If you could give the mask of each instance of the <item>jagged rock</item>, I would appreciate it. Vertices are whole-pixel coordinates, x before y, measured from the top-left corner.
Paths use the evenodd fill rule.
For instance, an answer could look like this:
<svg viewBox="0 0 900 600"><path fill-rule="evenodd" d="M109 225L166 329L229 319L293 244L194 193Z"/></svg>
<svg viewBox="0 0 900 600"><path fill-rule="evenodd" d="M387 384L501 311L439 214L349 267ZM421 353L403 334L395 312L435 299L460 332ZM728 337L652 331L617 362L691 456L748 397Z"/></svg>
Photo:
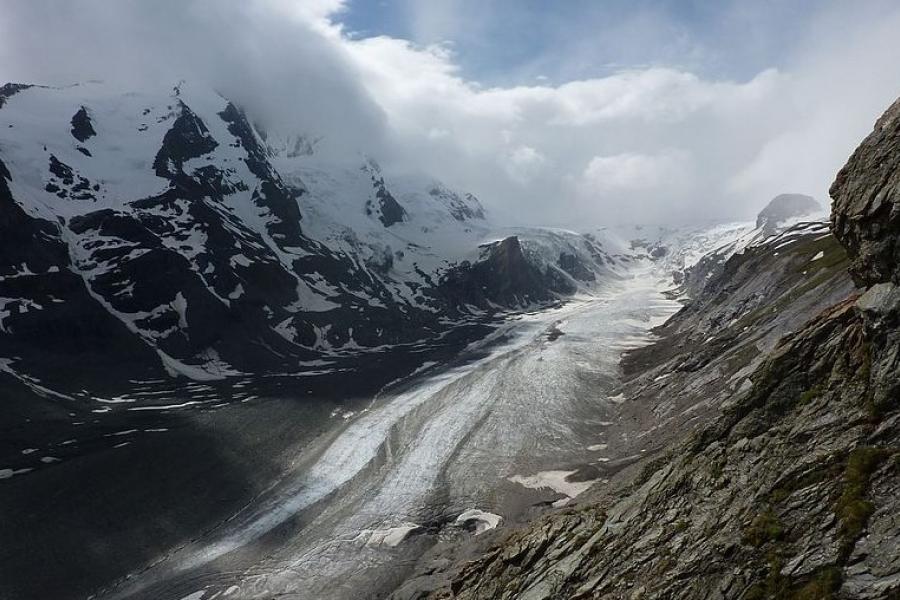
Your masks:
<svg viewBox="0 0 900 600"><path fill-rule="evenodd" d="M900 100L897 100L876 123L873 131L861 144L838 174L830 190L833 199L832 224L834 232L848 250L852 260L850 271L856 281L863 286L890 281L900 285Z"/></svg>
<svg viewBox="0 0 900 600"><path fill-rule="evenodd" d="M155 172L159 177L172 178L182 172L183 164L190 159L199 157L212 151L218 146L218 142L209 134L206 124L193 113L183 102L179 100L179 115L163 139L162 145L155 158L153 165Z"/></svg>
<svg viewBox="0 0 900 600"><path fill-rule="evenodd" d="M476 306L502 305L507 306L525 305L554 299L553 286L558 283L552 278L552 274L545 275L526 259L518 237L511 236L483 248L481 259L474 263L466 262L449 271L441 282L441 288L454 304L470 304Z"/></svg>
<svg viewBox="0 0 900 600"><path fill-rule="evenodd" d="M92 122L86 108L83 105L74 116L71 121L72 128L71 132L73 137L82 143L92 137L96 136L96 131L94 130Z"/></svg>
<svg viewBox="0 0 900 600"><path fill-rule="evenodd" d="M7 100L18 92L32 87L33 86L26 84L7 83L0 87L0 108L2 108Z"/></svg>
<svg viewBox="0 0 900 600"><path fill-rule="evenodd" d="M373 176L373 184L375 192L375 200L367 208L370 214L375 213L377 217L385 227L389 227L395 224L403 221L406 217L406 211L397 201L387 188L383 178Z"/></svg>

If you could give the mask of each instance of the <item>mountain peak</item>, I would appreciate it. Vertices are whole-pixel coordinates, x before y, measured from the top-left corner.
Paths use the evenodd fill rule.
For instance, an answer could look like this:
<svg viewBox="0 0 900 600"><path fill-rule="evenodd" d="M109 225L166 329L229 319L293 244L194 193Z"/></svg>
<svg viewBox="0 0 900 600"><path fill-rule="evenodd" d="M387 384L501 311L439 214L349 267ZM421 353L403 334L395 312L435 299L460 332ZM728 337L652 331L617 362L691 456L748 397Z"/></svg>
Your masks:
<svg viewBox="0 0 900 600"><path fill-rule="evenodd" d="M758 215L756 224L757 228L762 230L765 235L771 235L776 233L781 225L785 224L790 219L810 215L823 211L821 206L814 198L802 194L786 193L779 195L772 199Z"/></svg>

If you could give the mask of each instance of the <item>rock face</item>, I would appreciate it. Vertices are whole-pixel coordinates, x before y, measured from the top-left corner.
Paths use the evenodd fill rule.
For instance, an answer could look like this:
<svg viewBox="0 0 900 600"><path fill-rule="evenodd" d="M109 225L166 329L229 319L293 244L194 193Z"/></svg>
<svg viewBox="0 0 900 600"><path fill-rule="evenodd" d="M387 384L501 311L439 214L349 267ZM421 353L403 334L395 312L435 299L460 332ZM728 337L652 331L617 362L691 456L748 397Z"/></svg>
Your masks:
<svg viewBox="0 0 900 600"><path fill-rule="evenodd" d="M858 284L867 285L890 281L896 284L900 283L900 100L897 100L877 122L873 131L862 143L839 173L830 190L834 200L832 218L834 232L845 246L851 257L851 273Z"/></svg>
<svg viewBox="0 0 900 600"><path fill-rule="evenodd" d="M623 363L632 380L624 386L623 418L631 411L649 410L660 419L646 432L664 444L656 456L610 476L608 484L593 489L593 499L548 515L531 527L501 535L480 559L445 570L444 584L430 592L433 598L547 599L564 598L653 599L896 599L900 593L900 371L900 299L893 256L900 238L893 224L900 164L895 104L841 173L834 187L834 234L846 245L852 264L829 235L816 232L751 248L728 259L721 274L660 331L661 341L631 353ZM872 285L861 295L853 290L845 273L850 264L855 280ZM408 585L397 592L397 598L416 597L416 590Z"/></svg>
<svg viewBox="0 0 900 600"><path fill-rule="evenodd" d="M820 212L823 208L812 197L800 194L780 194L771 200L767 206L759 213L756 224L757 228L761 229L765 235L771 235L777 232L779 225L790 219Z"/></svg>
<svg viewBox="0 0 900 600"><path fill-rule="evenodd" d="M482 250L482 258L474 264L465 263L448 273L441 285L446 294L454 298L453 302L478 306L493 303L510 306L523 305L553 299L552 282L544 278L539 270L526 259L518 237L512 236L487 246Z"/></svg>
<svg viewBox="0 0 900 600"><path fill-rule="evenodd" d="M86 108L82 105L71 120L72 127L71 132L72 136L80 142L85 142L96 135L92 122Z"/></svg>
<svg viewBox="0 0 900 600"><path fill-rule="evenodd" d="M900 99L898 99L876 123L874 130L863 142L840 172L831 188L833 199L832 227L836 235L845 246L851 258L850 271L857 283L869 287L857 304L857 309L866 325L866 332L876 350L873 354L870 368L872 373L868 400L877 411L896 407L900 402L900 287Z"/></svg>
<svg viewBox="0 0 900 600"><path fill-rule="evenodd" d="M407 216L406 211L387 188L379 166L375 162L370 160L362 169L370 175L375 194L366 205L367 214L377 218L386 228L406 220Z"/></svg>
<svg viewBox="0 0 900 600"><path fill-rule="evenodd" d="M7 83L0 87L0 108L2 108L5 103L10 97L19 92L32 86L25 84Z"/></svg>

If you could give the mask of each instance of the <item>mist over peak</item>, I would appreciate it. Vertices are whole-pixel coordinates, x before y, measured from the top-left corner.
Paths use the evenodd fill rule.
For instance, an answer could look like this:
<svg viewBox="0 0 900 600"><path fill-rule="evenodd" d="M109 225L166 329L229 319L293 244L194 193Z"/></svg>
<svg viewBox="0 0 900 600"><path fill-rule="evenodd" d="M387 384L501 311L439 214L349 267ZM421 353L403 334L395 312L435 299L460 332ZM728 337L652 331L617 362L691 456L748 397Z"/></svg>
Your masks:
<svg viewBox="0 0 900 600"><path fill-rule="evenodd" d="M778 34L780 56L763 67L770 51L747 68L730 73L703 67L728 59L728 47L713 46L704 31L679 33L705 45L703 51L677 53L656 38L667 18L676 30L678 14L660 13L653 22L633 21L614 6L608 16L632 23L630 44L642 43L657 61L620 65L600 75L567 78L563 72L527 79L522 69L510 64L510 72L524 74L516 82L473 81L458 61L466 58L477 32L491 29L498 13L474 10L466 20L447 2L411 9L385 8L412 22L407 39L373 30L355 31L342 24L365 15L359 2L263 0L250 2L197 0L156 2L87 0L74 6L39 0L5 7L0 67L9 80L57 85L99 79L137 90L185 79L211 85L245 108L266 129L321 139L316 150L336 157L361 152L375 156L389 169L427 172L477 193L491 209L519 223L654 221L689 222L699 218L752 218L767 199L789 188L824 199L826 179L866 130L865 116L873 113L900 89L900 77L891 66L900 10L889 3L872 3L858 10L839 2L817 3L799 18L796 10L767 17L758 9L724 9L714 16L724 23L746 18L761 30L798 26L793 35ZM620 54L609 47L565 48L570 63ZM580 26L574 20L546 21L545 35L580 34ZM509 16L544 23L536 15L508 8ZM600 18L601 12L586 9L584 19Z"/></svg>

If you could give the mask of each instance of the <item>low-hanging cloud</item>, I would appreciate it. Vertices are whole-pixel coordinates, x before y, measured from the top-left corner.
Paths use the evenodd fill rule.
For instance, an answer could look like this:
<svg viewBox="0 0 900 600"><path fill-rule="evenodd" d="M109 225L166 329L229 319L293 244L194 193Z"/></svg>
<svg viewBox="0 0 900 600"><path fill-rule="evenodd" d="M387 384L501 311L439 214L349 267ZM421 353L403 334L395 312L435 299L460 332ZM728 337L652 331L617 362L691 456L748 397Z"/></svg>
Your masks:
<svg viewBox="0 0 900 600"><path fill-rule="evenodd" d="M345 3L338 0L84 0L77 3L33 0L6 3L0 30L0 78L60 85L88 79L103 79L131 87L167 85L182 78L202 80L240 102L271 127L324 137L323 150L355 161L361 151L376 157L390 170L425 171L452 184L475 192L499 218L548 225L602 224L617 221L668 222L749 217L774 194L787 191L809 193L824 201L834 174L886 105L900 93L900 73L893 64L900 51L900 7L875 2L864 10L839 2L824 4L804 22L781 65L738 80L712 78L674 67L648 66L557 85L484 86L465 77L446 44L425 46L386 36L359 38L348 35L336 20ZM441 12L419 16L437 31L447 11L445 2Z"/></svg>

